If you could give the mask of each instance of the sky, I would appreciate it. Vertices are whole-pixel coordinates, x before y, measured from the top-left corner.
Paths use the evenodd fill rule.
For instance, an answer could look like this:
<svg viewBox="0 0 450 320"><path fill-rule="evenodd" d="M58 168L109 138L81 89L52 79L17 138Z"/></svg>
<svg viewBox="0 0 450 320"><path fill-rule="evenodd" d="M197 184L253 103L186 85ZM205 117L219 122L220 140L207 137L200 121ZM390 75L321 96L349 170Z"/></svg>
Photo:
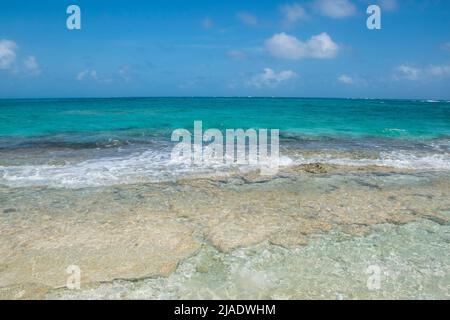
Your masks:
<svg viewBox="0 0 450 320"><path fill-rule="evenodd" d="M137 96L259 96L426 99L450 99L450 0L309 0L305 1L233 0L162 0L140 1L108 0L36 1L15 0L0 2L0 98L118 97ZM381 9L381 30L369 30L366 25L368 5L377 4ZM66 25L68 5L78 5L81 11L81 30L69 30Z"/></svg>

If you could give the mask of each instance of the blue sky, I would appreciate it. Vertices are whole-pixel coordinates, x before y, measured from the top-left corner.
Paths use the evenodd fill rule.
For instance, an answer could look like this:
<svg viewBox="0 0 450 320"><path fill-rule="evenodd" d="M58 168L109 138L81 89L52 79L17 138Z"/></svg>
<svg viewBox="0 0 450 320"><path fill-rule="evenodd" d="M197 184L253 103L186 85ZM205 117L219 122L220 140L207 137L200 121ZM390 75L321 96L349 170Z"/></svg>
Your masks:
<svg viewBox="0 0 450 320"><path fill-rule="evenodd" d="M0 12L0 98L147 96L274 96L450 99L450 0L330 0L282 1L255 0L237 1L174 0L130 1L116 0L32 1L2 1ZM382 9L382 30L369 30L366 26L368 4L379 4ZM66 8L74 3L81 8L82 30L68 30L66 26Z"/></svg>

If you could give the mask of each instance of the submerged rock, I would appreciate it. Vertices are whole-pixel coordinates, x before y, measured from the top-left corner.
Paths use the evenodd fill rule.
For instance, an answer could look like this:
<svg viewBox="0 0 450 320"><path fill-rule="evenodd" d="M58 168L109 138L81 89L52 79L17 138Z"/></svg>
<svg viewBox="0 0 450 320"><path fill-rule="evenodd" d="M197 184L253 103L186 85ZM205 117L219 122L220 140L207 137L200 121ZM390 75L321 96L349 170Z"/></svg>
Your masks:
<svg viewBox="0 0 450 320"><path fill-rule="evenodd" d="M303 170L309 173L327 173L327 168L322 164L318 163L314 163L312 164L307 164L302 166Z"/></svg>
<svg viewBox="0 0 450 320"><path fill-rule="evenodd" d="M226 183L237 176L223 177L217 180L197 178L176 183L139 184L83 189L20 188L0 188L1 208L3 212L17 205L19 214L0 216L0 296L13 299L21 296L38 298L50 288L64 288L68 279L67 266L74 265L81 269L81 288L118 279L136 279L170 276L180 263L197 252L205 244L224 254L260 243L269 243L292 250L308 247L316 235L342 230L345 239L370 235L379 224L387 223L399 226L423 219L437 222L445 228L450 220L442 209L450 207L450 179L446 176L422 176L400 173L381 176L364 171L344 170L330 172L328 167L313 165L307 168L315 172L329 172L325 175L304 174L304 169L290 169L277 176L261 179L251 174L246 179L249 183ZM199 273L210 275L213 269L208 263L197 267ZM383 188L364 187L362 185L379 185ZM431 197L417 197L416 194L427 194Z"/></svg>

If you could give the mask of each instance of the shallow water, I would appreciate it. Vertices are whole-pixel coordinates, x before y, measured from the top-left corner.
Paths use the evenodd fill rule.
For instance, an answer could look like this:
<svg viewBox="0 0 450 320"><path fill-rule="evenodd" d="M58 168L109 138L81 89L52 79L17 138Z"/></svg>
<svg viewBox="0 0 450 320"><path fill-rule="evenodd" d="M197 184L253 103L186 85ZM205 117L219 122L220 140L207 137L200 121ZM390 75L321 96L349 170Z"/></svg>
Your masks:
<svg viewBox="0 0 450 320"><path fill-rule="evenodd" d="M445 172L398 171L379 167L340 167L323 165L319 170L314 166L289 167L274 177L265 177L252 173L239 173L223 177L193 178L161 183L152 183L90 188L0 187L1 206L0 211L0 295L7 298L46 298L79 296L85 298L194 298L198 297L279 298L370 298L376 297L399 298L448 298L449 268L450 183L449 174ZM367 290L364 270L374 264L387 272L384 292ZM82 291L53 290L65 286L67 278L66 269L69 265L78 265L82 272ZM143 279L136 282L114 281L117 279Z"/></svg>
<svg viewBox="0 0 450 320"><path fill-rule="evenodd" d="M153 99L0 100L0 298L109 298L114 299L205 298L330 299L381 298L449 299L450 151L450 107L448 103L415 101L300 99L157 98ZM204 128L280 128L281 167L274 176L263 176L252 167L211 163L199 167L170 162L170 132L177 127L191 129L194 120L204 120ZM81 291L64 290L68 275L65 270L71 265L79 266L82 273ZM380 271L380 289L368 288L368 269Z"/></svg>
<svg viewBox="0 0 450 320"><path fill-rule="evenodd" d="M123 280L100 284L99 286L77 290L57 290L50 293L45 297L52 299L450 299L450 255L440 255L449 249L450 241L450 227L423 220L403 226L384 224L376 227L373 234L365 237L352 238L345 234L333 233L325 235L315 236L309 245L294 249L290 249L263 243L259 245L235 250L229 253L223 253L210 246L206 245L194 256L182 262L174 273L166 278L150 278L131 282ZM373 285L370 278L377 276L379 271L379 284Z"/></svg>

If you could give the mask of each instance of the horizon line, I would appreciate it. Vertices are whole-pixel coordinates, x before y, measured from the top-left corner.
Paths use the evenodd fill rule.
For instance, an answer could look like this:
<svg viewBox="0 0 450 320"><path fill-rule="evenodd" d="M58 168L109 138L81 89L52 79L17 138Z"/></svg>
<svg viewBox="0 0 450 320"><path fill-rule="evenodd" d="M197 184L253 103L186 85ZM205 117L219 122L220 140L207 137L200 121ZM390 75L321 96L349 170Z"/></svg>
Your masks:
<svg viewBox="0 0 450 320"><path fill-rule="evenodd" d="M326 97L304 96L232 96L202 96L204 95L196 96L166 96L163 95L159 96L103 96L105 97L97 96L73 97L18 97L0 98L0 102L2 100L73 100L80 99L78 100L101 99L147 99L170 98L222 98L249 99L318 99L341 100L397 100L420 101L433 101L440 102L442 101L449 102L450 98L446 99L420 98L381 98L359 97Z"/></svg>

